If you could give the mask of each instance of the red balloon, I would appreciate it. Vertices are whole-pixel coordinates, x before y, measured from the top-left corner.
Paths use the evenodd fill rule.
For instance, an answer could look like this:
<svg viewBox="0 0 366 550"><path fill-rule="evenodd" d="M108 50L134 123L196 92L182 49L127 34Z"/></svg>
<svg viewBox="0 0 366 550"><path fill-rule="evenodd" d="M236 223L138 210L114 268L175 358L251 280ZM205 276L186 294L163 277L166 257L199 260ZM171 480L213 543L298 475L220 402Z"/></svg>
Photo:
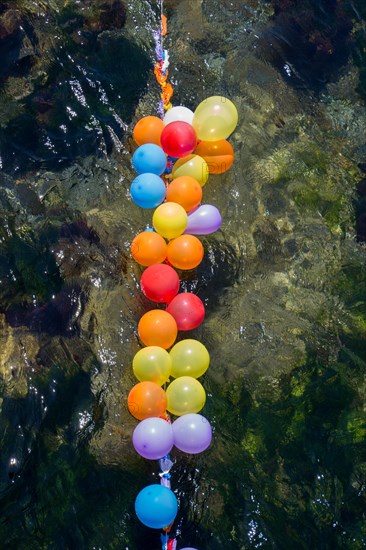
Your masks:
<svg viewBox="0 0 366 550"><path fill-rule="evenodd" d="M181 121L175 121L166 125L161 135L161 146L166 154L174 158L181 158L192 153L196 146L197 138L194 128L188 123Z"/></svg>
<svg viewBox="0 0 366 550"><path fill-rule="evenodd" d="M145 296L154 302L165 303L169 303L178 292L180 283L178 275L173 268L166 264L153 264L146 269L143 273L140 280L141 289Z"/></svg>
<svg viewBox="0 0 366 550"><path fill-rule="evenodd" d="M201 300L194 294L186 292L178 294L170 303L166 311L170 313L174 318L177 324L178 330L182 330L184 331L193 329L200 325L204 319L205 313L205 309Z"/></svg>

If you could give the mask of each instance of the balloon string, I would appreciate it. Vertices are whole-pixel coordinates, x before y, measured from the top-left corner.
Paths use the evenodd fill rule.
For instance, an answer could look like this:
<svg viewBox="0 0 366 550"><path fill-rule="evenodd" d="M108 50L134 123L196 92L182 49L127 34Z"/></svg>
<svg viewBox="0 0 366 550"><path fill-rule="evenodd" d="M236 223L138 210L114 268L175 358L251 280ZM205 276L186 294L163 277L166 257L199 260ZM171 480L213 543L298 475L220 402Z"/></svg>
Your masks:
<svg viewBox="0 0 366 550"><path fill-rule="evenodd" d="M171 99L173 92L173 87L168 81L169 69L169 54L167 49L164 49L164 37L168 34L167 18L163 12L163 0L160 1L161 12L161 24L160 29L154 32L155 50L157 61L154 67L155 78L161 89L160 99L158 109L160 117L163 118L166 111L172 108ZM170 470L174 466L169 454L158 461L160 470L159 475L161 479L161 485L171 490L171 477ZM174 538L170 538L169 533L174 522L162 530L161 536L162 550L176 550L178 541ZM164 177L168 179L174 163L168 159L167 166ZM165 420L171 423L170 416L166 412Z"/></svg>
<svg viewBox="0 0 366 550"><path fill-rule="evenodd" d="M167 19L163 12L163 0L161 0L160 7L161 5L161 20L160 29L154 31L155 49L157 60L154 67L154 71L155 77L161 89L158 111L162 119L164 117L164 113L172 107L171 101L170 101L174 91L172 86L168 81L169 69L168 71L169 63L169 54L167 49L164 49L163 39L168 34Z"/></svg>

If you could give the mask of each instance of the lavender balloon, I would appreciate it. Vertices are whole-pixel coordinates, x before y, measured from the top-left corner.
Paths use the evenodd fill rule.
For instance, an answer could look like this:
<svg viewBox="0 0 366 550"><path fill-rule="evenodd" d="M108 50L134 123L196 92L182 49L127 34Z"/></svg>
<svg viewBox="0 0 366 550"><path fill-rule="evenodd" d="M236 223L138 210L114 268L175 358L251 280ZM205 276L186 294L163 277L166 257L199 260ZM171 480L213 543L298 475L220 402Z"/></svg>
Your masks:
<svg viewBox="0 0 366 550"><path fill-rule="evenodd" d="M185 232L187 234L205 235L210 234L218 230L222 223L222 219L219 210L213 205L206 204L200 206L188 215L188 223Z"/></svg>
<svg viewBox="0 0 366 550"><path fill-rule="evenodd" d="M211 443L212 437L212 429L210 424L206 418L198 414L191 413L182 416L173 422L172 426L175 446L182 451L191 454L197 454L207 449Z"/></svg>
<svg viewBox="0 0 366 550"><path fill-rule="evenodd" d="M173 433L171 424L160 418L156 417L152 417L141 421L136 427L133 433L132 439L135 450L142 456L147 459L154 460L160 459L170 452L173 446Z"/></svg>

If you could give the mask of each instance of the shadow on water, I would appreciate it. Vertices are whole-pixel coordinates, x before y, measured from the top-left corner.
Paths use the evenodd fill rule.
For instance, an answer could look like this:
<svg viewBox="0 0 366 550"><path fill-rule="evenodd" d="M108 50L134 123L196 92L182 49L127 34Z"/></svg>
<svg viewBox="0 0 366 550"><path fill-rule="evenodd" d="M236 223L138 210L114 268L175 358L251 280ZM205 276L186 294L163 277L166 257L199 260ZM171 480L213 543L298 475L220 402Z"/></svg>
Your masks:
<svg viewBox="0 0 366 550"><path fill-rule="evenodd" d="M28 16L23 17L15 10L13 28L4 29L7 33L1 43L5 60L0 77L6 94L6 79L29 79L29 90L16 89L15 93L21 95L22 105L21 112L7 121L0 137L3 169L9 173L17 173L42 167L62 168L78 158L90 155L109 154L114 146L113 139L122 140L135 108L146 86L150 68L150 62L146 52L115 29L124 26L124 17L117 18L113 4L112 9L99 13L100 19L89 21L80 15L76 8L67 7L57 14L49 14L57 34L53 36L50 50L44 51L45 44L40 42L32 25L32 18Z"/></svg>
<svg viewBox="0 0 366 550"><path fill-rule="evenodd" d="M268 29L264 32L259 46L263 51L262 55L272 63L289 83L297 87L317 91L321 91L338 70L347 63L350 54L352 41L351 35L352 21L341 3L331 0L327 0L299 2L295 0L284 2L274 0L274 17Z"/></svg>

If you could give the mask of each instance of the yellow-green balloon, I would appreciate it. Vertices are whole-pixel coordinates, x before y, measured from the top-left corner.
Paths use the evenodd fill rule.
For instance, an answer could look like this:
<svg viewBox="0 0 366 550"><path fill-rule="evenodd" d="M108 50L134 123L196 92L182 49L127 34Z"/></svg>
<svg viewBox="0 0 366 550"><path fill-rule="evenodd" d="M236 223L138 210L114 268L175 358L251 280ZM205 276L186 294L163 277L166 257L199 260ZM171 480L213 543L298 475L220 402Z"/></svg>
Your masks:
<svg viewBox="0 0 366 550"><path fill-rule="evenodd" d="M198 413L204 406L206 399L206 393L199 381L192 377L186 376L182 376L171 382L166 391L167 403L167 410L171 413L177 416L192 413Z"/></svg>
<svg viewBox="0 0 366 550"><path fill-rule="evenodd" d="M183 376L190 376L194 378L198 378L204 374L208 368L210 363L210 356L205 346L199 341L192 339L185 339L174 345L170 351L170 355L172 362L172 366L171 375L175 378Z"/></svg>
<svg viewBox="0 0 366 550"><path fill-rule="evenodd" d="M136 377L139 381L148 381L153 382L161 386L170 378L172 363L169 353L164 348L157 346L148 346L138 351L134 357L132 367L133 365L133 370Z"/></svg>
<svg viewBox="0 0 366 550"><path fill-rule="evenodd" d="M187 213L181 205L177 203L168 201L158 206L154 212L152 220L155 231L167 239L173 239L181 235L185 231L188 221Z"/></svg>
<svg viewBox="0 0 366 550"><path fill-rule="evenodd" d="M199 155L192 154L184 157L176 161L173 167L172 174L173 179L177 178L181 176L188 176L192 177L198 181L201 187L205 185L208 179L209 175L209 168L207 162Z"/></svg>
<svg viewBox="0 0 366 550"><path fill-rule="evenodd" d="M238 113L236 107L229 99L222 96L212 96L201 102L195 110L192 124L197 134L198 139L206 141L215 141L227 138L234 130L238 121Z"/></svg>

